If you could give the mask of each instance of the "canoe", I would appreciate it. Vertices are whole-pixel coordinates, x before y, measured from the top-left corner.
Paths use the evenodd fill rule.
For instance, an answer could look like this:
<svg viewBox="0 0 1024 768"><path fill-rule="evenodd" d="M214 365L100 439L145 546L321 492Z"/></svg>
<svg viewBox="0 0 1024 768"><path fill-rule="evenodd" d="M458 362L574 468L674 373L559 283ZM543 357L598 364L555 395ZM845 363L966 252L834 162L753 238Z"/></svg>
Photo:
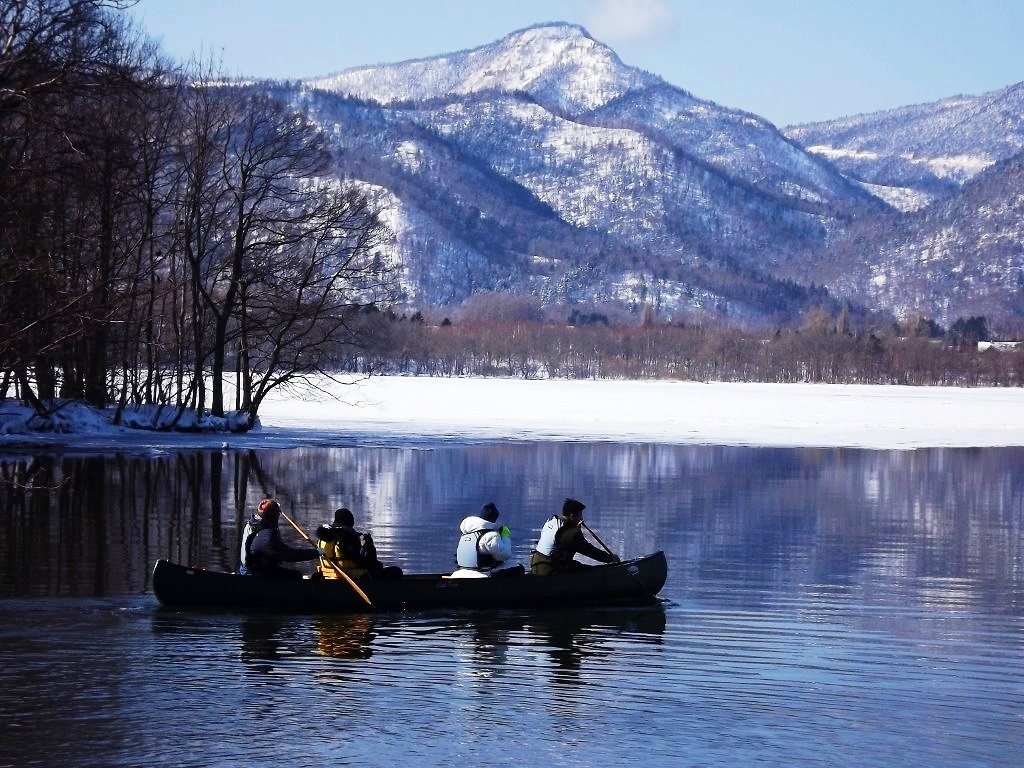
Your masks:
<svg viewBox="0 0 1024 768"><path fill-rule="evenodd" d="M213 608L250 611L282 611L304 613L363 613L373 611L392 611L465 608L516 608L589 606L654 603L667 578L667 563L664 553L660 551L646 556L611 564L594 566L583 571L545 576L522 575L499 578L452 579L442 574L416 574L394 579L360 581L359 585L373 604L369 606L344 580L315 578L303 579L277 579L246 576L181 565L162 559L155 563L152 578L153 593L163 606L181 608Z"/></svg>

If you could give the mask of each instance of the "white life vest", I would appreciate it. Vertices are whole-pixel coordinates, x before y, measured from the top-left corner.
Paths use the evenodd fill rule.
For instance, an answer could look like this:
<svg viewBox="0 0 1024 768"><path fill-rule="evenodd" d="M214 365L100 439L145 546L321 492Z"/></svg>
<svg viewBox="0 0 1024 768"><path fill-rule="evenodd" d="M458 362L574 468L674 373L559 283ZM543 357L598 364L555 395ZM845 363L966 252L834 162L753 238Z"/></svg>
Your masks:
<svg viewBox="0 0 1024 768"><path fill-rule="evenodd" d="M557 533L565 523L565 519L558 515L554 515L545 522L534 550L547 557L551 557L554 551Z"/></svg>
<svg viewBox="0 0 1024 768"><path fill-rule="evenodd" d="M511 562L513 553L510 533L507 528L480 516L471 515L463 520L460 525L461 537L458 542L456 550L456 560L459 570L475 570L487 575L494 570L515 565Z"/></svg>
<svg viewBox="0 0 1024 768"><path fill-rule="evenodd" d="M462 568L478 568L478 561L477 542L484 531L477 531L465 534L458 541L456 552L456 561L458 566Z"/></svg>
<svg viewBox="0 0 1024 768"><path fill-rule="evenodd" d="M490 531L484 530L477 530L463 535L459 540L456 553L456 560L459 568L482 569L492 567L498 563L493 556L480 552L478 545L481 537Z"/></svg>
<svg viewBox="0 0 1024 768"><path fill-rule="evenodd" d="M261 528L261 520L257 518L250 518L246 523L242 532L239 563L242 569L248 568L249 550L249 546L252 540Z"/></svg>

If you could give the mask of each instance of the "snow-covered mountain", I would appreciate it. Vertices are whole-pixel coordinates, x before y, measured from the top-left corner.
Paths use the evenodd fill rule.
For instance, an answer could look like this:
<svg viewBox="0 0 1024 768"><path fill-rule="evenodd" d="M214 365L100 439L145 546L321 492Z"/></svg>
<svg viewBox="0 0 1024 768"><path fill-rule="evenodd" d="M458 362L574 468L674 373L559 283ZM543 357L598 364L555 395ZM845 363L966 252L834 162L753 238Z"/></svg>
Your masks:
<svg viewBox="0 0 1024 768"><path fill-rule="evenodd" d="M1024 82L980 96L959 96L934 103L785 129L788 135L906 213L864 218L833 239L826 249L798 257L789 265L789 273L807 275L836 293L907 318L924 316L947 324L958 318L979 315L993 319L996 329L1019 332L1024 318L1024 97Z"/></svg>
<svg viewBox="0 0 1024 768"><path fill-rule="evenodd" d="M374 100L383 104L471 95L491 91L528 93L548 105L573 113L600 107L632 90L645 88L663 82L655 76L624 66L612 50L592 39L581 27L569 25L539 25L513 34L493 44L471 50L394 64L350 69L333 75L307 80L308 87Z"/></svg>
<svg viewBox="0 0 1024 768"><path fill-rule="evenodd" d="M912 213L890 215L858 221L824 250L795 258L789 267L794 274L808 275L832 291L868 306L883 307L902 318L928 317L947 325L959 317L983 316L994 320L994 331L1020 333L1024 307L1024 152L992 166L964 184L960 191Z"/></svg>
<svg viewBox="0 0 1024 768"><path fill-rule="evenodd" d="M899 208L909 210L919 208L934 200L956 194L964 183L998 162L1024 151L1024 82L977 96L957 96L936 102L823 122L793 126L785 129L786 135L803 145L810 153L828 160L849 177L865 183L869 189Z"/></svg>
<svg viewBox="0 0 1024 768"><path fill-rule="evenodd" d="M285 96L302 105L325 127L339 151L339 172L377 194L397 235L396 247L407 266L406 295L411 306L448 306L485 292L532 293L556 314L581 305L606 312L638 313L650 304L662 319L685 320L703 316L758 323L795 321L807 309L854 295L872 309L902 309L909 303L865 289L854 279L878 253L856 253L848 270L833 270L835 246L866 222L903 220L889 205L900 200L894 189L935 197L961 194L959 184L1011 153L1020 141L1020 90L1006 89L1003 101L955 109L954 100L874 119L870 116L788 129L788 137L759 116L707 102L652 75L629 67L577 25L549 24L531 27L479 48L401 63L358 68L282 86ZM1012 130L995 130L998 115Z"/></svg>

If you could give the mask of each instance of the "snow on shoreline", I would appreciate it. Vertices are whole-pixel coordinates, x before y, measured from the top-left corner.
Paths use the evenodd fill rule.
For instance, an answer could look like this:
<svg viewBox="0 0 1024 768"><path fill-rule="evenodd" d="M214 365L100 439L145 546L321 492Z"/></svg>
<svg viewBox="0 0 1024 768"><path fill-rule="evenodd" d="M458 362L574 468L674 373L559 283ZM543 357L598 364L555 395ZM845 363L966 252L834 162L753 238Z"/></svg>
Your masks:
<svg viewBox="0 0 1024 768"><path fill-rule="evenodd" d="M892 386L597 380L533 380L488 378L373 377L341 385L326 382L321 395L315 400L272 394L261 408L261 429L245 435L189 434L102 429L91 423L64 435L0 434L0 450L45 446L82 450L147 450L231 447L288 447L300 445L345 445L372 440L392 444L473 440L557 440L794 447L854 447L880 449L905 449L927 447L991 447L1024 445L1024 389L919 387Z"/></svg>

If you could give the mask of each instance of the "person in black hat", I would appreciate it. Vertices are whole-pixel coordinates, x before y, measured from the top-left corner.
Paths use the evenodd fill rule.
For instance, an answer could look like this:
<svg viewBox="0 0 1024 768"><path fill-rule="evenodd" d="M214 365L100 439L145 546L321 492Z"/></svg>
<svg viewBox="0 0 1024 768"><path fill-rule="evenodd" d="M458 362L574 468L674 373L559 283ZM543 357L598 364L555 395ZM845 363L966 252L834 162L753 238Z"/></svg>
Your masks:
<svg viewBox="0 0 1024 768"><path fill-rule="evenodd" d="M391 578L400 577L403 572L398 566L384 566L378 558L375 545L370 534L360 532L354 529L354 515L348 508L342 507L336 510L333 523L319 525L316 531L317 545L324 554L321 560L320 571L326 578L337 578L334 565L341 568L351 579L370 578Z"/></svg>
<svg viewBox="0 0 1024 768"><path fill-rule="evenodd" d="M463 519L460 525L461 536L456 547L456 557L457 569L451 574L452 578L470 578L523 575L526 570L513 557L510 529L506 526L498 524L499 511L494 503L488 503L483 506L478 514L469 516Z"/></svg>
<svg viewBox="0 0 1024 768"><path fill-rule="evenodd" d="M531 557L531 575L546 575L591 567L574 559L577 553L602 563L619 562L619 557L590 543L586 538L582 529L584 504L574 498L566 498L563 504L561 515L554 515L545 522Z"/></svg>

